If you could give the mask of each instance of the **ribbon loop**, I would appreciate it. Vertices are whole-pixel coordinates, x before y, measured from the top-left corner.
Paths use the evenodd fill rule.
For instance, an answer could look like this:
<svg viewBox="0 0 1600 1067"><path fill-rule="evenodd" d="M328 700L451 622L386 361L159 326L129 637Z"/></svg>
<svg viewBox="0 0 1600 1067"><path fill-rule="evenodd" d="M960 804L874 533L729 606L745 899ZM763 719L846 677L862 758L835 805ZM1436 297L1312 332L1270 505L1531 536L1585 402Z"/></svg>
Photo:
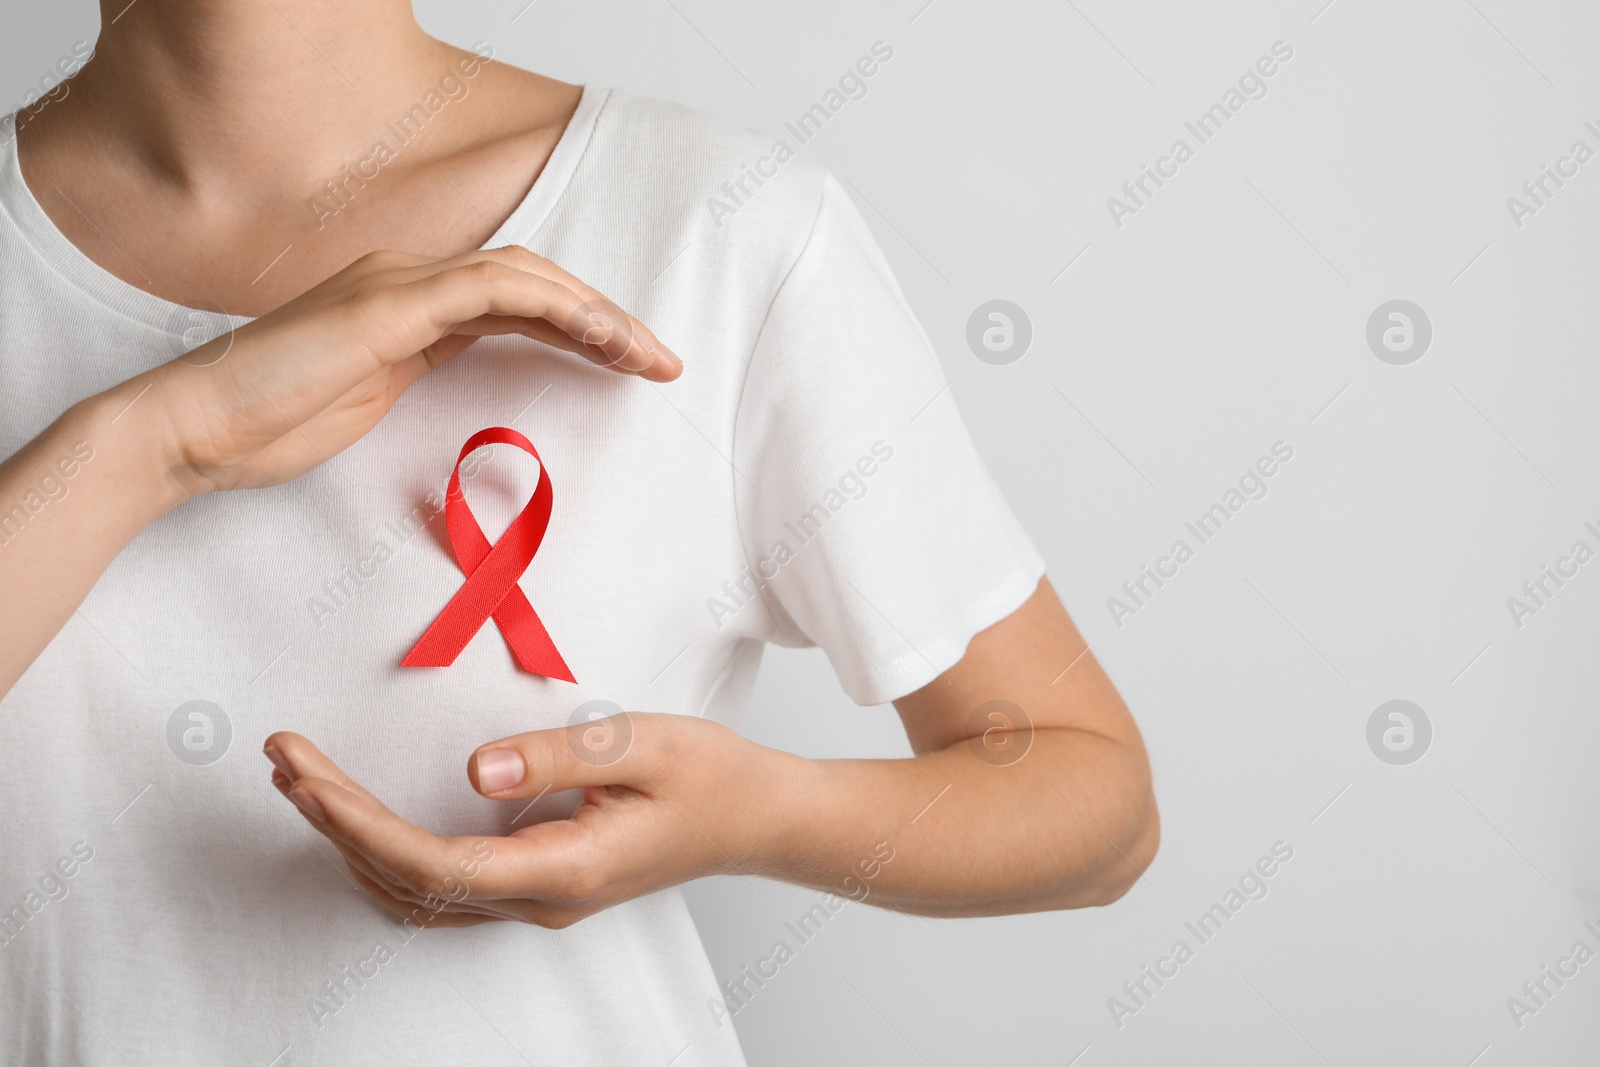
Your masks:
<svg viewBox="0 0 1600 1067"><path fill-rule="evenodd" d="M539 548L551 518L553 494L545 464L529 440L515 429L493 426L475 433L463 446L449 481L445 509L451 548L467 580L401 662L402 667L449 667L490 617L494 619L519 665L529 673L575 683L575 679L518 583ZM539 462L539 481L530 500L498 541L491 545L465 501L460 478L460 464L477 449L495 443L510 444L533 456Z"/></svg>

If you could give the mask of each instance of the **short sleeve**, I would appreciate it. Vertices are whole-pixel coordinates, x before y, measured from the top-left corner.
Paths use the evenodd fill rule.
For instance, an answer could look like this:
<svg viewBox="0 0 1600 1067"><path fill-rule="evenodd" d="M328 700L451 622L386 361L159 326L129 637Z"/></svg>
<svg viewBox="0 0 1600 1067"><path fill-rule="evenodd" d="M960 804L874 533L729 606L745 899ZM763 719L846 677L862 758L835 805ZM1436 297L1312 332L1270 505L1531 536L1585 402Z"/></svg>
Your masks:
<svg viewBox="0 0 1600 1067"><path fill-rule="evenodd" d="M765 604L771 620L770 642L823 648L846 693L860 705L885 703L924 686L961 659L972 636L1012 613L1036 589L1045 564L989 476L965 428L936 356L858 210L834 178L824 176L819 209L808 239L775 298L754 350L733 433L736 507L747 570L743 584Z"/></svg>

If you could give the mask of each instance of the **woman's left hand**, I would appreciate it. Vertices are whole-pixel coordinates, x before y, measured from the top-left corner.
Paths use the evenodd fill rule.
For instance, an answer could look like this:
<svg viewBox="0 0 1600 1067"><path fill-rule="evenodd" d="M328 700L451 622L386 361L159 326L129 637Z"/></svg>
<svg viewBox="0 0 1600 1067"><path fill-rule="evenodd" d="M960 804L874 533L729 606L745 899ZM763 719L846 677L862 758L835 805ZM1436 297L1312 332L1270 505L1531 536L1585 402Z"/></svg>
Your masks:
<svg viewBox="0 0 1600 1067"><path fill-rule="evenodd" d="M556 790L582 789L584 798L570 817L520 828L507 836L440 837L395 815L299 734L275 733L265 749L278 768L272 780L343 853L356 879L389 911L421 925L468 925L501 918L559 929L623 901L716 873L779 879L858 901L932 917L997 915L1110 904L1130 890L1157 852L1159 824L1147 755L1133 719L1046 580L1021 608L973 638L959 663L895 702L914 754L911 758L810 760L756 744L713 722L687 716L633 713L494 741L472 753L467 777L482 796L517 803L513 826L529 802Z"/></svg>
<svg viewBox="0 0 1600 1067"><path fill-rule="evenodd" d="M669 714L628 713L566 728L527 733L484 745L469 759L468 778L482 796L525 803L558 790L583 788L583 800L569 818L532 824L505 836L439 837L399 817L301 735L282 731L269 737L264 750L276 767L273 782L343 854L356 880L387 910L424 926L470 925L500 919L559 929L615 904L710 874L747 873L772 822L759 798L781 789L785 763L799 759L755 744L723 726L703 719Z"/></svg>

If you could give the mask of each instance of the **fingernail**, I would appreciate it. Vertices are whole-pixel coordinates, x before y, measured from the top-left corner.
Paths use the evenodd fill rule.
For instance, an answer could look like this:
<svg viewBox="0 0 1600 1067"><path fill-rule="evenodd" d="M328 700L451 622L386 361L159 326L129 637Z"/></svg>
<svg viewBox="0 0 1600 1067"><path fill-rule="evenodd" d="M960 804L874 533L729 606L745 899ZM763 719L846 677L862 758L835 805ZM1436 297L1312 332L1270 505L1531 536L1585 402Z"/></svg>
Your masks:
<svg viewBox="0 0 1600 1067"><path fill-rule="evenodd" d="M494 793L512 788L521 783L526 773L526 764L518 752L508 749L498 749L479 753L476 761L479 790L484 793Z"/></svg>
<svg viewBox="0 0 1600 1067"><path fill-rule="evenodd" d="M298 790L291 790L287 795L301 811L314 821L321 823L326 822L327 816L323 807L309 791L302 789Z"/></svg>
<svg viewBox="0 0 1600 1067"><path fill-rule="evenodd" d="M655 360L650 367L639 373L654 380L673 381L683 373L683 362L671 353L663 350L658 353Z"/></svg>
<svg viewBox="0 0 1600 1067"><path fill-rule="evenodd" d="M268 745L263 748L263 752L279 771L292 780L294 775L288 763L276 746Z"/></svg>
<svg viewBox="0 0 1600 1067"><path fill-rule="evenodd" d="M292 781L280 771L274 770L271 780L274 787L286 796L293 785Z"/></svg>

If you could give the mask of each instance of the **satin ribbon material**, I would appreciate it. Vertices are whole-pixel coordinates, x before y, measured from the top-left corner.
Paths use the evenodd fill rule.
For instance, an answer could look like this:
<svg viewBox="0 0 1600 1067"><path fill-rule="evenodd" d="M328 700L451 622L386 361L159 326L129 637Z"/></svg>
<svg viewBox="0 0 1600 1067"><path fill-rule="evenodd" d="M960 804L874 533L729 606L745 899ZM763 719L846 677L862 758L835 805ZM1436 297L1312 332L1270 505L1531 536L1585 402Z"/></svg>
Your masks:
<svg viewBox="0 0 1600 1067"><path fill-rule="evenodd" d="M445 512L451 548L467 580L403 660L402 667L449 667L490 617L494 619L518 663L529 673L575 683L575 679L518 583L541 544L552 513L553 494L546 466L528 438L511 428L493 427L476 432L463 446L448 484ZM539 481L532 497L501 538L491 546L463 497L460 475L460 464L475 450L494 443L515 445L539 461Z"/></svg>

